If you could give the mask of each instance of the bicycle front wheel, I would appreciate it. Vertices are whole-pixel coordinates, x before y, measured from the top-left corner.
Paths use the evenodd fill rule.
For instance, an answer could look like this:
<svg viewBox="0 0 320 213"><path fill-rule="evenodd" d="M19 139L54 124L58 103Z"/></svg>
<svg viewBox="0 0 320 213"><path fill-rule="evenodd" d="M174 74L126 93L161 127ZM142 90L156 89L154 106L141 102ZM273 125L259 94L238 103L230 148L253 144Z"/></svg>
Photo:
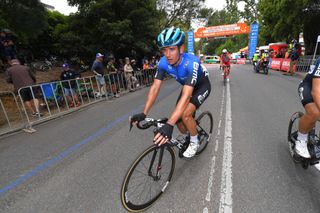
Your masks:
<svg viewBox="0 0 320 213"><path fill-rule="evenodd" d="M197 130L200 138L199 143L200 146L199 147L196 154L198 155L199 154L202 152L203 152L207 145L210 140L213 128L213 119L212 115L209 111L205 111L199 115L196 121L197 125Z"/></svg>
<svg viewBox="0 0 320 213"><path fill-rule="evenodd" d="M295 112L291 117L288 128L288 135L287 137L289 149L290 154L295 162L298 163L301 161L300 157L296 154L294 150L295 146L295 142L297 138L298 132L299 121L303 114L302 112Z"/></svg>
<svg viewBox="0 0 320 213"><path fill-rule="evenodd" d="M175 154L173 148L169 146L165 146L159 147L155 145L152 145L143 152L134 162L130 167L124 179L121 189L121 201L125 209L132 212L136 212L143 211L148 208L160 197L167 187L172 177L174 171L175 163Z"/></svg>

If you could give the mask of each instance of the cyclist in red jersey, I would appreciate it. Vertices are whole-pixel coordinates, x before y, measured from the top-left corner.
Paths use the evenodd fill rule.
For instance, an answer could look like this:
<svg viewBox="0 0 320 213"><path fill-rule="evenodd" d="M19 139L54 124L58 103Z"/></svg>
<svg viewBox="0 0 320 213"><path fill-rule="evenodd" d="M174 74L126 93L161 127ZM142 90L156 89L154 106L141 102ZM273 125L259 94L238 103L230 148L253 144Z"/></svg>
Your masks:
<svg viewBox="0 0 320 213"><path fill-rule="evenodd" d="M231 64L230 61L231 58L227 50L225 48L224 50L223 48L222 53L220 57L220 69L224 70L222 69L226 66L228 68L228 72L226 78L227 76L227 81L229 81L230 69L231 66L229 65Z"/></svg>

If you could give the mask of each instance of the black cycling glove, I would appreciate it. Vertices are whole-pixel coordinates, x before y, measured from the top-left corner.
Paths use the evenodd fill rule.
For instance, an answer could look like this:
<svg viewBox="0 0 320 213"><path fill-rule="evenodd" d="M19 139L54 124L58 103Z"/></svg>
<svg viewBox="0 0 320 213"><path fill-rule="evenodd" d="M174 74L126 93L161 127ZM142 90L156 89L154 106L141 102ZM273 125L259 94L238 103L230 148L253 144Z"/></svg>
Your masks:
<svg viewBox="0 0 320 213"><path fill-rule="evenodd" d="M147 116L143 113L138 113L140 114L136 114L131 117L131 122L138 122L143 121L146 117Z"/></svg>
<svg viewBox="0 0 320 213"><path fill-rule="evenodd" d="M167 123L165 124L157 130L155 134L160 133L161 135L169 140L171 140L174 126L171 125Z"/></svg>

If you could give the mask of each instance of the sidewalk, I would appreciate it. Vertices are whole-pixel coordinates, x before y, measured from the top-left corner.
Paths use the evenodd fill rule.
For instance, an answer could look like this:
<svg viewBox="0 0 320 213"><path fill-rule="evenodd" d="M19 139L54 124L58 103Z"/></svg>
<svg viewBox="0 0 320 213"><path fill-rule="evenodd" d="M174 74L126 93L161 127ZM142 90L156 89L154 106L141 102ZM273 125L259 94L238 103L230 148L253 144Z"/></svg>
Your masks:
<svg viewBox="0 0 320 213"><path fill-rule="evenodd" d="M292 75L286 75L286 72L282 71L278 71L282 73L282 75L289 77L296 77L302 79L304 79L305 75L306 77L307 72L303 72L299 71L296 72ZM276 71L278 70L273 70Z"/></svg>

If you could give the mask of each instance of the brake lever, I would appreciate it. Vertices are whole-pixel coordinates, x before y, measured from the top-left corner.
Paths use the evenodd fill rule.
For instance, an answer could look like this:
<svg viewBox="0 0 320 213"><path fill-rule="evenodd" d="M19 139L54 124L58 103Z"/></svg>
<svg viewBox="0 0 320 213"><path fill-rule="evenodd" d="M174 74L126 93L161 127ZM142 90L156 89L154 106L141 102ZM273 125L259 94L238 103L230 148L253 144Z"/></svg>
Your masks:
<svg viewBox="0 0 320 213"><path fill-rule="evenodd" d="M133 122L131 120L131 115L129 118L130 127L129 125L129 133L131 131L133 126Z"/></svg>

